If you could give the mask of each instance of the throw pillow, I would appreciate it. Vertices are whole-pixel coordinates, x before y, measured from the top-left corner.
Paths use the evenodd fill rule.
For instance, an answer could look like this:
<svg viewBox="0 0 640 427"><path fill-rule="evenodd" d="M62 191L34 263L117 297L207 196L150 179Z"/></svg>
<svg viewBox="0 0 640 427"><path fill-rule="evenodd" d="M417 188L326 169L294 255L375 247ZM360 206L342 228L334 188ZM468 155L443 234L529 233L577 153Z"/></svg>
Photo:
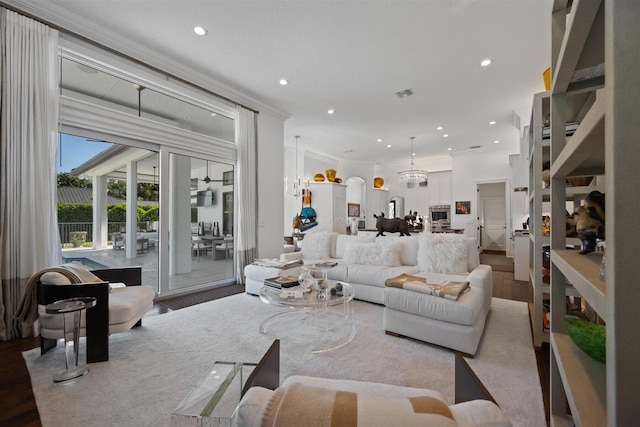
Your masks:
<svg viewBox="0 0 640 427"><path fill-rule="evenodd" d="M326 259L330 257L330 235L326 232L321 232L317 233L307 233L302 241L302 255L304 259L311 259L315 260L322 259Z"/></svg>
<svg viewBox="0 0 640 427"><path fill-rule="evenodd" d="M368 243L361 243L355 242L347 245L345 252L344 262L348 264L381 265L396 267L401 265L400 258L400 254L402 247L401 243L397 242L392 242L383 245L374 242Z"/></svg>
<svg viewBox="0 0 640 427"><path fill-rule="evenodd" d="M88 283L103 282L103 280L94 275L79 262L72 262L70 263L62 264L58 267L69 270L77 275L83 283ZM40 277L40 281L45 284L64 285L70 284L70 281L63 274L56 272L47 272Z"/></svg>
<svg viewBox="0 0 640 427"><path fill-rule="evenodd" d="M468 273L467 257L468 254L467 249L466 237L463 235L443 233L422 233L419 240L418 251L418 269L423 272L456 274L464 274Z"/></svg>

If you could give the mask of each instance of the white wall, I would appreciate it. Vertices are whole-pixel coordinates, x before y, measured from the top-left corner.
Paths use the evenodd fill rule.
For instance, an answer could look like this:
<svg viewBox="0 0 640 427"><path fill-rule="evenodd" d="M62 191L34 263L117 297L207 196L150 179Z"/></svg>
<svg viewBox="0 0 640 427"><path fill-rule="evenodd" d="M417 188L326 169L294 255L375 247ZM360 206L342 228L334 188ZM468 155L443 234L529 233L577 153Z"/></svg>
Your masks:
<svg viewBox="0 0 640 427"><path fill-rule="evenodd" d="M284 152L283 148L284 132L284 121L264 111L258 115L257 176L258 209L257 250L257 257L262 258L277 258L283 251L284 237L285 233L282 220L284 213L284 195L283 186ZM290 234L290 229L286 231Z"/></svg>
<svg viewBox="0 0 640 427"><path fill-rule="evenodd" d="M511 180L512 172L509 162L509 155L514 153L505 150L497 152L471 152L452 156L452 201L471 201L471 215L452 215L451 228L465 228L465 235L476 238L476 220L478 213L476 184L503 180L507 180L507 188L511 188ZM511 240L507 239L507 253L511 252ZM511 199L508 193L506 202L509 207ZM510 236L510 231L506 234Z"/></svg>

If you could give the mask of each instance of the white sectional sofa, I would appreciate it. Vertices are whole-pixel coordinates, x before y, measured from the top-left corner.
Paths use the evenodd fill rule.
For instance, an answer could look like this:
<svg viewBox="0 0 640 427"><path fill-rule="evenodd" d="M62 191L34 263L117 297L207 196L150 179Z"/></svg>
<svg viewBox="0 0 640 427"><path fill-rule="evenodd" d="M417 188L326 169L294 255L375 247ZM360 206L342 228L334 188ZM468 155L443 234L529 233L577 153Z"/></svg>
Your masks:
<svg viewBox="0 0 640 427"><path fill-rule="evenodd" d="M492 292L492 273L490 265L479 265L479 256L475 240L462 235L422 233L410 236L376 236L371 233L356 236L322 232L307 234L302 242L302 251L282 254L281 260L303 259L306 265L329 260L348 265L348 282L354 287L356 299L385 305L384 316L385 331L440 345L472 355L476 351L491 304ZM471 288L456 301L402 289L386 287L384 281L402 274L424 277L429 281L468 281ZM285 270L250 265L245 268L246 293L257 295L265 278L287 275L297 276L300 272L299 267ZM329 270L329 278L342 279L344 272L337 269L335 278Z"/></svg>

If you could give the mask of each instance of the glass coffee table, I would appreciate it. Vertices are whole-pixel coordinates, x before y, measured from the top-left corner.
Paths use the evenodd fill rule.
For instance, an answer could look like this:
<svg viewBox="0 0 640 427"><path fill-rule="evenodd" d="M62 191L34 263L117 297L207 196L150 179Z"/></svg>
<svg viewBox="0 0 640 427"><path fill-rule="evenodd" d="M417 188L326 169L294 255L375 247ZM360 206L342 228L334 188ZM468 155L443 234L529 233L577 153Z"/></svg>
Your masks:
<svg viewBox="0 0 640 427"><path fill-rule="evenodd" d="M334 350L344 346L353 340L356 334L356 328L353 321L352 304L354 293L353 287L345 282L327 279L327 286L323 296L313 285L310 292L300 294L301 288L297 286L292 288L280 289L265 285L260 291L260 300L264 303L286 309L282 312L268 318L260 325L260 333L265 334L272 334L283 340L292 340L302 344L311 344L313 353L318 353ZM342 293L334 292L337 284L342 285ZM293 293L298 290L298 297L288 297L289 293Z"/></svg>

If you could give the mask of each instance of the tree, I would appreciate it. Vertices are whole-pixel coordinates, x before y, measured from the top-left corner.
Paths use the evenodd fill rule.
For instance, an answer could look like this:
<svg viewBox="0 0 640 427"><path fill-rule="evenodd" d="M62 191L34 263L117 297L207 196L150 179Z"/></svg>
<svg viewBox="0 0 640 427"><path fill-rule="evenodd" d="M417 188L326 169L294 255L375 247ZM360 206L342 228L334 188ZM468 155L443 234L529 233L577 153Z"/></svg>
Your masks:
<svg viewBox="0 0 640 427"><path fill-rule="evenodd" d="M110 196L122 199L126 199L126 181L122 180L107 180L107 194Z"/></svg>
<svg viewBox="0 0 640 427"><path fill-rule="evenodd" d="M89 179L81 178L72 175L66 172L57 174L57 187L70 187L85 188L92 189L92 181Z"/></svg>
<svg viewBox="0 0 640 427"><path fill-rule="evenodd" d="M151 183L138 183L138 200L151 201L159 201L158 192L158 185Z"/></svg>

